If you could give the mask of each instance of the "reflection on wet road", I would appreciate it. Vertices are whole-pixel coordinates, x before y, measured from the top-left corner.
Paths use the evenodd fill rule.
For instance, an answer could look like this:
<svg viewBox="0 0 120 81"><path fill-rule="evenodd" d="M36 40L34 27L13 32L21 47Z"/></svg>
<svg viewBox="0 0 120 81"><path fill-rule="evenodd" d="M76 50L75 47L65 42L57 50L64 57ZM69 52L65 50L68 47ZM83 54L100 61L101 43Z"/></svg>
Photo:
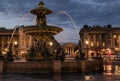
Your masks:
<svg viewBox="0 0 120 81"><path fill-rule="evenodd" d="M104 63L103 69L104 67L104 73L102 74L110 74L119 75L120 73L120 61L115 61L117 62L108 62Z"/></svg>
<svg viewBox="0 0 120 81"><path fill-rule="evenodd" d="M70 73L64 74L66 73L62 74L4 74L0 75L0 81L120 81L120 63L119 61L117 62L106 62L103 67L104 68L104 72L100 74L98 73L93 74L93 73L87 74L83 73L85 74L77 73Z"/></svg>

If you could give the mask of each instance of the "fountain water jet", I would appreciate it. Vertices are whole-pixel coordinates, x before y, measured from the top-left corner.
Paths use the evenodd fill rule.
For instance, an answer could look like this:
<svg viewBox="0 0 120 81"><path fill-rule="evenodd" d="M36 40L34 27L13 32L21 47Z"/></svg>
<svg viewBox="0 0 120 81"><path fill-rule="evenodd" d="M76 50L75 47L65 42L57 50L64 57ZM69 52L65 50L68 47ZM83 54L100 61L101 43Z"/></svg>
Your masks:
<svg viewBox="0 0 120 81"><path fill-rule="evenodd" d="M19 20L17 23L17 24L14 28L12 34L10 38L10 40L8 44L6 49L5 49L7 53L7 60L9 61L13 61L12 54L12 50L11 43L13 39L13 37L16 31L19 27L18 25L23 21L23 19L29 15L31 14L24 14Z"/></svg>
<svg viewBox="0 0 120 81"><path fill-rule="evenodd" d="M75 27L77 27L73 19L70 14L69 14L65 11L62 11L58 12L55 16L55 17L60 14L64 14L68 16L70 19L76 32L78 34L77 28Z"/></svg>
<svg viewBox="0 0 120 81"><path fill-rule="evenodd" d="M18 20L18 21L16 25L19 25L26 17L32 15L29 13L25 14Z"/></svg>
<svg viewBox="0 0 120 81"><path fill-rule="evenodd" d="M7 47L7 49L9 49L11 43L16 30L18 27L19 26L15 26L12 33L9 43ZM8 51L9 51L10 50L8 50Z"/></svg>
<svg viewBox="0 0 120 81"><path fill-rule="evenodd" d="M76 27L77 27L73 19L70 14L65 11L59 11L55 16L55 17L60 14L64 14L68 16L70 19L76 32L79 39L79 43L82 47L82 41L80 41L81 39L79 36L79 32L78 32Z"/></svg>
<svg viewBox="0 0 120 81"><path fill-rule="evenodd" d="M17 28L20 28L18 26L24 19L26 17L29 15L32 15L28 13L29 14L24 14L19 20L13 30L12 34L10 38L9 45L8 43L7 49L9 49L10 43L11 45L12 40ZM9 51L10 50L8 50L8 51Z"/></svg>

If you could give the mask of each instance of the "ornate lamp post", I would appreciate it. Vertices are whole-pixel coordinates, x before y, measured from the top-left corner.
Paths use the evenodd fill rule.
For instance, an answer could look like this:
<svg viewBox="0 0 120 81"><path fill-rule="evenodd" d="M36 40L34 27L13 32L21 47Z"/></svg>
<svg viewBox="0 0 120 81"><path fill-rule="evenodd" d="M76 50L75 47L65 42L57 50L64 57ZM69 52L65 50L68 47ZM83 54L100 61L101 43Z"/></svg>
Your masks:
<svg viewBox="0 0 120 81"><path fill-rule="evenodd" d="M18 59L18 50L17 52L18 42L16 40L14 43L15 53L16 59Z"/></svg>
<svg viewBox="0 0 120 81"><path fill-rule="evenodd" d="M11 43L8 49L7 47L8 52L7 50L7 59L6 57L7 61L14 61L13 57L12 56L12 46Z"/></svg>
<svg viewBox="0 0 120 81"><path fill-rule="evenodd" d="M116 46L115 50L115 54L117 54L118 48Z"/></svg>
<svg viewBox="0 0 120 81"><path fill-rule="evenodd" d="M51 47L53 44L51 41L50 43L49 43Z"/></svg>
<svg viewBox="0 0 120 81"><path fill-rule="evenodd" d="M49 42L50 48L50 52L52 55L53 51L53 42Z"/></svg>
<svg viewBox="0 0 120 81"><path fill-rule="evenodd" d="M87 60L88 58L88 47L89 41L87 39L85 42L87 50Z"/></svg>

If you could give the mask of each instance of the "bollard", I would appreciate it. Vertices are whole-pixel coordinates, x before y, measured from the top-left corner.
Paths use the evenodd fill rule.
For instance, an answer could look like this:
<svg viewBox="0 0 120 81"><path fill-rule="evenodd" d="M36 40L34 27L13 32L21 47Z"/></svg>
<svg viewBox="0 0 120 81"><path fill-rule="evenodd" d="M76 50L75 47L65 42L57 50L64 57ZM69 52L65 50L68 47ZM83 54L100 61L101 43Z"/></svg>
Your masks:
<svg viewBox="0 0 120 81"><path fill-rule="evenodd" d="M4 72L4 61L2 60L0 60L0 74Z"/></svg>
<svg viewBox="0 0 120 81"><path fill-rule="evenodd" d="M81 59L81 72L84 73L87 71L86 68L86 61L84 60L82 61Z"/></svg>

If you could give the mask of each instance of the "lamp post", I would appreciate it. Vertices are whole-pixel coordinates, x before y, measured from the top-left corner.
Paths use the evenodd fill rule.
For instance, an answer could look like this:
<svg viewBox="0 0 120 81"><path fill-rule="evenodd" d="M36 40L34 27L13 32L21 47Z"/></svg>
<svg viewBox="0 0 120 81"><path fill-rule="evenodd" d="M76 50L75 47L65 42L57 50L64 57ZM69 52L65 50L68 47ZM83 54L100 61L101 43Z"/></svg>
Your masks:
<svg viewBox="0 0 120 81"><path fill-rule="evenodd" d="M50 43L49 43L51 47L53 44L51 41Z"/></svg>
<svg viewBox="0 0 120 81"><path fill-rule="evenodd" d="M50 48L50 53L54 53L52 51L52 48L53 42L49 42Z"/></svg>
<svg viewBox="0 0 120 81"><path fill-rule="evenodd" d="M87 54L87 60L88 58L88 47L89 41L87 39L86 41L85 44L86 42Z"/></svg>
<svg viewBox="0 0 120 81"><path fill-rule="evenodd" d="M117 54L118 48L116 46L115 50L115 54Z"/></svg>
<svg viewBox="0 0 120 81"><path fill-rule="evenodd" d="M117 55L118 51L118 50L117 46L115 49L115 53L113 54ZM114 59L115 61L115 57L114 55Z"/></svg>
<svg viewBox="0 0 120 81"><path fill-rule="evenodd" d="M14 43L15 51L16 59L18 59L18 50L17 52L18 42L16 40Z"/></svg>
<svg viewBox="0 0 120 81"><path fill-rule="evenodd" d="M8 49L6 58L8 62L9 61L14 61L12 54L12 45L10 43L9 48L6 49Z"/></svg>

